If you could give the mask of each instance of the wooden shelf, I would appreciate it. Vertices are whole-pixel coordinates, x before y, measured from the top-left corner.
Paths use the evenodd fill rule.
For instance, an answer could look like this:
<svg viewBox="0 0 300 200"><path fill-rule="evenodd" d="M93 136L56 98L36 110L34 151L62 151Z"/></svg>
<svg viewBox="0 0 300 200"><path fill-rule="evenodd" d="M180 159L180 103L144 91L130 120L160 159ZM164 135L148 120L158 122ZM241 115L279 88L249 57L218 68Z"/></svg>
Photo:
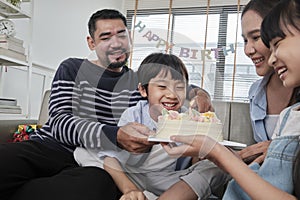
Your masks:
<svg viewBox="0 0 300 200"><path fill-rule="evenodd" d="M3 48L0 48L0 65L5 66L26 66L28 65L26 56L23 54L21 54L11 50Z"/></svg>
<svg viewBox="0 0 300 200"><path fill-rule="evenodd" d="M19 60L9 57L2 55L0 55L0 65L5 66L28 66L28 63L24 61Z"/></svg>
<svg viewBox="0 0 300 200"><path fill-rule="evenodd" d="M0 0L0 16L1 16L5 18L31 18L30 14L27 13L23 11L19 8L11 4L5 0Z"/></svg>

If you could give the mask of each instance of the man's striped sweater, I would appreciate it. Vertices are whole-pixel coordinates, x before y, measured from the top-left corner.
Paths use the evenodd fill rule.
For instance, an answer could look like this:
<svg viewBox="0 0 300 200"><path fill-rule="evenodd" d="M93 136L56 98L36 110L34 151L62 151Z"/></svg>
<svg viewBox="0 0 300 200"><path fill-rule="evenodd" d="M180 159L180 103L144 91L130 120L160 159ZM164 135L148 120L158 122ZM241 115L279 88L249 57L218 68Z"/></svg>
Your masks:
<svg viewBox="0 0 300 200"><path fill-rule="evenodd" d="M124 65L122 72L112 72L98 66L85 59L69 58L61 63L57 71L53 80L49 105L49 118L46 124L40 129L31 135L31 139L38 140L42 140L54 146L61 145L70 150L74 150L78 146L82 146L92 148L102 148L116 150L116 137L118 129L117 124L121 115L126 108L136 105L137 102L142 99L137 89L138 82L136 73Z"/></svg>

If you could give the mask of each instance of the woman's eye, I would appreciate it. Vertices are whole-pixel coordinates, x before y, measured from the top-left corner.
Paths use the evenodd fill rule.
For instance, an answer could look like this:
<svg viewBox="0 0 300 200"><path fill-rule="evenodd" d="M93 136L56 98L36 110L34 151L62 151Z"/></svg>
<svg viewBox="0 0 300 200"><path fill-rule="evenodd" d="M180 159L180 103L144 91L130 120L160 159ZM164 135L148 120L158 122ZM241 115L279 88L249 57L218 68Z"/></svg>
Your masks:
<svg viewBox="0 0 300 200"><path fill-rule="evenodd" d="M260 39L260 35L256 36L255 36L252 38L256 41Z"/></svg>

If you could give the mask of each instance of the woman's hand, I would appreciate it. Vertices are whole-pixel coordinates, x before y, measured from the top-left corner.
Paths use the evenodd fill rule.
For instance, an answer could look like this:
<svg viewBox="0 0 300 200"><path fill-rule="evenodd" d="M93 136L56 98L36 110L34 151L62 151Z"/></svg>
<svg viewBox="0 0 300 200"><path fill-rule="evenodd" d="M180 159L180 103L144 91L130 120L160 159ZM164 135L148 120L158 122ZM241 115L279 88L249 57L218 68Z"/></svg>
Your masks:
<svg viewBox="0 0 300 200"><path fill-rule="evenodd" d="M164 143L162 144L164 148L169 155L174 157L187 156L191 156L198 157L202 159L207 158L209 159L213 154L215 149L213 148L217 145L221 145L218 142L211 138L207 136L202 135L182 136L177 135L175 136L171 136L171 140L172 140L177 143L183 143L179 145L174 147L170 147L168 144Z"/></svg>

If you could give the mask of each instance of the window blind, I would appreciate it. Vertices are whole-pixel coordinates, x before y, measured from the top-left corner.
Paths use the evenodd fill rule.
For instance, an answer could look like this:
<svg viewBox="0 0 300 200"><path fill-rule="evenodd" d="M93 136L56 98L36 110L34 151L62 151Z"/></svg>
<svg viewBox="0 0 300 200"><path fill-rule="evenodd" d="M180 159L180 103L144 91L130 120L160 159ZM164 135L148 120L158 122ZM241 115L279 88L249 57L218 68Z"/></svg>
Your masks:
<svg viewBox="0 0 300 200"><path fill-rule="evenodd" d="M168 7L162 8L159 5L154 9L150 1L146 1L150 8L148 10L144 4L140 9L140 3L146 3L142 0L131 1L135 6L127 6L135 9L126 10L128 22L128 26L131 30L132 38L132 51L129 65L132 69L136 70L143 59L152 52L163 52L172 53L180 57L183 61L188 69L190 78L189 82L205 89L209 92L214 100L231 101L248 101L248 91L251 84L259 78L256 74L254 66L250 59L245 56L243 49L244 44L241 35L240 20L243 7L239 0L232 0L230 5L221 5L209 0L197 3L193 3L194 7L179 7L180 0L169 0L163 2L164 6L168 3Z"/></svg>

